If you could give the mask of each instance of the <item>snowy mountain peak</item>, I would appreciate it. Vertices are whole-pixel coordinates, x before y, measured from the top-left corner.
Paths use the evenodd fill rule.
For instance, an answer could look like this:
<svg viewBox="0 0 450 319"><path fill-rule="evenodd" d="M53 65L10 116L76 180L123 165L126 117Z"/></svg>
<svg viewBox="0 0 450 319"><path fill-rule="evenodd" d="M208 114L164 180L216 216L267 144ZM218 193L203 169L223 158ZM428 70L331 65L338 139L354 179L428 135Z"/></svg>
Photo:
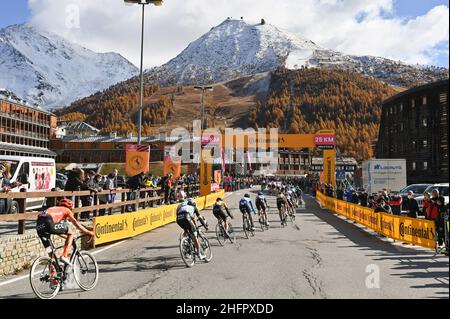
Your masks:
<svg viewBox="0 0 450 319"><path fill-rule="evenodd" d="M405 86L432 81L441 78L448 77L448 69L423 66L413 66L379 57L345 55L339 52L321 47L310 40L304 39L293 33L267 23L249 24L243 20L227 19L193 42L182 52L176 57L164 65L147 71L147 75L155 81L163 85L186 84L205 84L226 81L263 72L273 71L281 66L291 69L306 67L312 67L349 70L373 77L394 85Z"/></svg>
<svg viewBox="0 0 450 319"><path fill-rule="evenodd" d="M78 99L107 88L112 85L127 79L137 74L137 68L117 53L96 53L81 46L72 43L54 34L40 31L28 24L14 25L0 30L0 87L4 87L13 92L21 98L31 102L39 104L46 108L58 107L69 104Z"/></svg>

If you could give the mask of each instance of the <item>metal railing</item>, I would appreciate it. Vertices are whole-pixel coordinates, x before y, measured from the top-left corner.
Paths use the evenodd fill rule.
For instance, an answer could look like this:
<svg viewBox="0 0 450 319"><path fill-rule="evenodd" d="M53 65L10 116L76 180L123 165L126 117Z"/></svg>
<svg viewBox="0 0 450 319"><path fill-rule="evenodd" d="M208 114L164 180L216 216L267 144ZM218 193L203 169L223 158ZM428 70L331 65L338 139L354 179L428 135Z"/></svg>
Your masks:
<svg viewBox="0 0 450 319"><path fill-rule="evenodd" d="M58 200L62 198L70 198L74 199L74 208L72 212L78 221L81 213L93 213L94 218L98 216L100 211L104 209L104 214L111 215L117 212L122 214L127 213L127 208L136 211L141 208L152 207L163 204L164 197L163 190L159 187L152 187L150 188L142 188L137 190L129 189L125 189L107 190L99 192L83 191L70 192L66 191L38 192L26 192L0 193L0 200L7 199L12 199L18 203L18 214L0 214L0 222L18 222L18 234L24 234L26 230L25 221L32 221L36 220L39 213L38 211L28 211L26 207L27 203L27 199L34 199L39 200L45 198L45 207L55 206ZM185 184L176 188L183 188L188 197L195 197L199 196L199 184ZM114 202L100 204L100 196L116 195ZM82 198L87 196L92 196L93 200L92 205L82 206Z"/></svg>

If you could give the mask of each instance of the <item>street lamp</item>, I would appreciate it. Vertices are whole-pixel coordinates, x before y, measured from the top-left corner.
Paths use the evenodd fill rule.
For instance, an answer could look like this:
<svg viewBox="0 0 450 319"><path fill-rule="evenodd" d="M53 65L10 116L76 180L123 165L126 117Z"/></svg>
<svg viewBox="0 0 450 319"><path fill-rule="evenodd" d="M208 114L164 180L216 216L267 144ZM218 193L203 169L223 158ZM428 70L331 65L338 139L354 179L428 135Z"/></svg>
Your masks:
<svg viewBox="0 0 450 319"><path fill-rule="evenodd" d="M211 86L195 86L194 89L200 90L202 91L201 108L201 126L202 132L205 128L204 121L204 95L206 90L212 91L213 89L213 87Z"/></svg>
<svg viewBox="0 0 450 319"><path fill-rule="evenodd" d="M145 5L152 4L156 6L160 6L163 4L163 0L124 0L125 4L130 5L134 4L138 4L142 5L142 20L141 43L141 50L140 73L140 96L139 101L138 124L138 144L141 145L142 135L142 125L143 91L143 65L144 43L144 33L145 11Z"/></svg>

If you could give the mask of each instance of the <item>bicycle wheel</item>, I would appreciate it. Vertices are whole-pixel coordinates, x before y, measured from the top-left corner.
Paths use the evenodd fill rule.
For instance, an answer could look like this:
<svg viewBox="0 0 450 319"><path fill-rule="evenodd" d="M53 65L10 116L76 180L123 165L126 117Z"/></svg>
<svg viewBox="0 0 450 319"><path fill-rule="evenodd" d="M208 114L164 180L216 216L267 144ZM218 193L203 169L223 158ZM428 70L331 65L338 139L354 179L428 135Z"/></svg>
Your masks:
<svg viewBox="0 0 450 319"><path fill-rule="evenodd" d="M295 220L295 213L294 208L291 208L290 211L289 215L291 223L292 222L296 221Z"/></svg>
<svg viewBox="0 0 450 319"><path fill-rule="evenodd" d="M99 272L98 265L95 259L92 254L86 251L79 251L74 260L74 265L73 269L74 273L74 277L76 282L82 290L87 291L92 290L97 285L98 281Z"/></svg>
<svg viewBox="0 0 450 319"><path fill-rule="evenodd" d="M185 263L187 267L193 267L195 263L195 250L193 246L193 244L189 238L185 237L183 237L180 242L180 253L184 263Z"/></svg>
<svg viewBox="0 0 450 319"><path fill-rule="evenodd" d="M30 283L33 291L39 299L53 299L58 293L61 288L61 283L57 274L56 269L56 262L52 259L48 257L39 257L34 261L32 266L30 270Z"/></svg>
<svg viewBox="0 0 450 319"><path fill-rule="evenodd" d="M236 235L234 231L234 229L231 223L228 223L228 235L229 233L228 239L229 239L231 243L235 243L236 241Z"/></svg>
<svg viewBox="0 0 450 319"><path fill-rule="evenodd" d="M220 245L220 246L224 246L224 244L226 240L226 235L224 234L224 230L221 224L217 224L216 227L216 236L218 241Z"/></svg>
<svg viewBox="0 0 450 319"><path fill-rule="evenodd" d="M209 242L206 237L202 236L200 236L199 239L199 243L201 248L206 256L207 257L203 260L208 263L209 262L212 260L212 251Z"/></svg>
<svg viewBox="0 0 450 319"><path fill-rule="evenodd" d="M250 238L249 237L249 222L247 217L244 217L243 228L246 239Z"/></svg>
<svg viewBox="0 0 450 319"><path fill-rule="evenodd" d="M264 220L264 219L261 215L259 218L259 223L262 231L263 233L265 229Z"/></svg>

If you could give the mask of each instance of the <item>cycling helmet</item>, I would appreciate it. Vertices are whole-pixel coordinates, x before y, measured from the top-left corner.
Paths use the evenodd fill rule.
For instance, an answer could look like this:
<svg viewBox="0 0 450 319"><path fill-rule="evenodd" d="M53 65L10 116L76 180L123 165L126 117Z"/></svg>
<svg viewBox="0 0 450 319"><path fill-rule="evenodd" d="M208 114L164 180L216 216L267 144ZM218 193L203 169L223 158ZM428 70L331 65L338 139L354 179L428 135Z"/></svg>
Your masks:
<svg viewBox="0 0 450 319"><path fill-rule="evenodd" d="M189 205L193 207L196 207L196 203L194 199L191 198L187 200L187 205Z"/></svg>
<svg viewBox="0 0 450 319"><path fill-rule="evenodd" d="M250 198L250 194L246 193L244 196L244 197L249 198Z"/></svg>
<svg viewBox="0 0 450 319"><path fill-rule="evenodd" d="M73 204L72 200L68 199L63 199L59 201L58 204L60 206L67 207L65 208L73 209Z"/></svg>

